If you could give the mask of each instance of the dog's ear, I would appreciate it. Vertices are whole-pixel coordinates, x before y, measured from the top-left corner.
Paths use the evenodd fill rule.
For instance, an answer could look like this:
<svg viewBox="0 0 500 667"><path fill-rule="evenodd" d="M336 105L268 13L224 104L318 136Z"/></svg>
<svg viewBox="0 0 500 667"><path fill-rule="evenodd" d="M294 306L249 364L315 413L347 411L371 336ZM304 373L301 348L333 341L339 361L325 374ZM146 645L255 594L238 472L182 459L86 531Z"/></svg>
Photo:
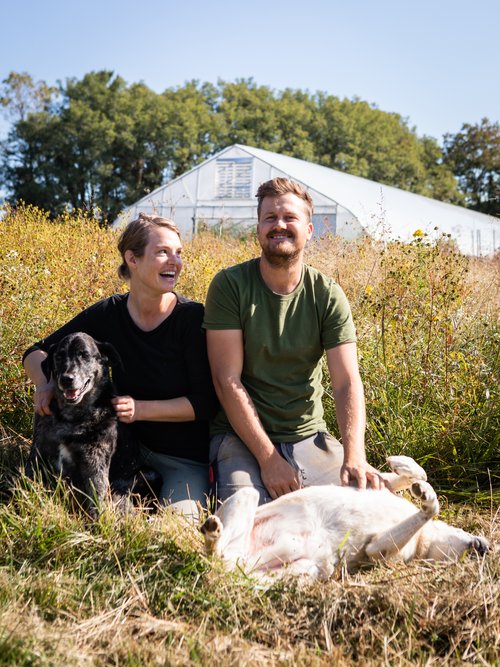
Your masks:
<svg viewBox="0 0 500 667"><path fill-rule="evenodd" d="M41 369L49 383L51 376L54 369L53 363L55 350L57 348L57 344L52 344L48 350L47 357L41 362Z"/></svg>
<svg viewBox="0 0 500 667"><path fill-rule="evenodd" d="M117 351L113 345L109 343L105 342L101 342L95 341L104 362L108 365L112 367L122 367L122 361Z"/></svg>

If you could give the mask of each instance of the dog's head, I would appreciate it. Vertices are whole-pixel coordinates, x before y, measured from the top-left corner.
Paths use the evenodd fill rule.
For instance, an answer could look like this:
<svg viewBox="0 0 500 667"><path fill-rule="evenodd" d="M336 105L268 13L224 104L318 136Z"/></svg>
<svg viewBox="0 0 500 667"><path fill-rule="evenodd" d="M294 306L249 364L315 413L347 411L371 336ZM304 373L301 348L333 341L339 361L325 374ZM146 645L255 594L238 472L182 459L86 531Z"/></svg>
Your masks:
<svg viewBox="0 0 500 667"><path fill-rule="evenodd" d="M56 393L63 402L70 405L75 405L81 402L84 398L108 381L108 367L121 364L120 359L114 347L110 344L97 341L87 334L79 332L70 334L49 349L47 357L42 364L42 369L47 377L52 376L56 387Z"/></svg>
<svg viewBox="0 0 500 667"><path fill-rule="evenodd" d="M432 560L456 560L467 554L477 554L481 556L487 553L490 547L488 541L483 537L471 534L459 528L451 526L442 521L431 521L426 526L425 540L427 549L423 557Z"/></svg>

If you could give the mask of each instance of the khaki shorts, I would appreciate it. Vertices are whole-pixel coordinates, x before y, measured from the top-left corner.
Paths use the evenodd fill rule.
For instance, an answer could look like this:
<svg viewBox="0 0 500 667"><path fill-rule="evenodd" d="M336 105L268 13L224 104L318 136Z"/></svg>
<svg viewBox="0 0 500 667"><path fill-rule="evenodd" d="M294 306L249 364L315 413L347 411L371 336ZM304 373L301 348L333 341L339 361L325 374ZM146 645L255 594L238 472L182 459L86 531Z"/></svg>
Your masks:
<svg viewBox="0 0 500 667"><path fill-rule="evenodd" d="M250 486L258 490L260 495L259 505L272 500L261 480L259 463L243 442L233 433L215 435L210 442L210 462L214 471L216 488L215 493L219 501L223 501L240 488ZM340 470L343 463L344 453L342 445L327 432L320 432L296 443L279 443L274 445L281 456L297 470L303 486L334 484L340 485Z"/></svg>

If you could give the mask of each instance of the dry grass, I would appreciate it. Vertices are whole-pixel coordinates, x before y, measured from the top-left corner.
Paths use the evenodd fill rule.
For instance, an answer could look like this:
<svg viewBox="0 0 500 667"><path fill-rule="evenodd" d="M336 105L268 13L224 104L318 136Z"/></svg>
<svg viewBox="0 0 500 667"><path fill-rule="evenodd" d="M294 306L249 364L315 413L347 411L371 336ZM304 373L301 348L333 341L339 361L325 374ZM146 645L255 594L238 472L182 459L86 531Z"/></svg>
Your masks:
<svg viewBox="0 0 500 667"><path fill-rule="evenodd" d="M500 648L499 567L496 548L484 558L471 557L454 564L415 562L409 565L382 565L350 576L340 569L330 581L299 588L294 580L268 585L258 584L241 573L227 573L219 562L208 561L202 554L202 539L196 528L166 511L152 517L141 510L134 519L118 523L113 515L105 515L97 525L89 528L81 517L67 511L66 495L19 483L13 496L0 507L0 665L206 665L351 665L356 663L379 665L494 665ZM499 542L498 511L444 504L443 519L486 536L494 546ZM3 460L16 468L28 444L4 432L0 444Z"/></svg>

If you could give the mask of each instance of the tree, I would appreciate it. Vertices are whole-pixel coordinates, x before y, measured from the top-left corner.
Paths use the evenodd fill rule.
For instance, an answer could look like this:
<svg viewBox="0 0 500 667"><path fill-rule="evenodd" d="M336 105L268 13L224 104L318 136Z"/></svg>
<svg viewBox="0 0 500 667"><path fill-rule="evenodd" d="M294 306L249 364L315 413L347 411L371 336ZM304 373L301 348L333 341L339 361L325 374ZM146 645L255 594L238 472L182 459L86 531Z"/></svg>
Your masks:
<svg viewBox="0 0 500 667"><path fill-rule="evenodd" d="M443 150L435 139L431 137L425 136L419 140L420 158L424 167L425 173L425 180L420 184L419 193L442 201L458 205L464 205L464 199L463 195L457 188L457 183L453 173L449 165L445 163Z"/></svg>
<svg viewBox="0 0 500 667"><path fill-rule="evenodd" d="M4 114L14 125L14 129L10 131L7 139L0 144L0 149L2 160L2 177L0 181L8 190L17 192L15 198L50 209L57 196L49 166L51 157L44 148L55 130L54 123L50 111L56 99L57 89L49 86L44 81L34 82L31 76L25 72L21 73L11 72L7 78L3 80L0 89L0 104Z"/></svg>
<svg viewBox="0 0 500 667"><path fill-rule="evenodd" d="M33 204L50 212L54 213L60 210L60 206L64 204L54 171L54 137L58 134L59 118L46 112L31 113L28 119L17 121L14 129L10 132L6 141L2 143L2 175L1 182L10 192L14 201L22 200L27 203Z"/></svg>
<svg viewBox="0 0 500 667"><path fill-rule="evenodd" d="M54 163L54 168L66 200L73 209L99 209L104 219L115 214L123 197L123 183L117 172L115 150L119 135L119 129L123 114L122 100L125 95L126 87L124 80L108 71L86 74L81 81L69 78L63 90L63 103L59 111L60 131L54 139L57 153Z"/></svg>
<svg viewBox="0 0 500 667"><path fill-rule="evenodd" d="M445 134L444 142L445 161L453 171L458 181L460 190L464 195L467 206L473 209L494 215L500 216L500 123L490 121L484 117L480 123L474 125L464 124L458 134Z"/></svg>
<svg viewBox="0 0 500 667"><path fill-rule="evenodd" d="M160 97L141 84L128 87L124 80L109 71L87 73L82 80L70 79L60 85L58 99L37 112L34 105L22 107L27 111L17 120L2 147L2 179L14 200L22 199L27 202L44 208L55 216L67 207L74 209L98 210L103 223L111 222L126 203L130 203L161 184L165 168L172 155L171 136L165 132L168 118Z"/></svg>
<svg viewBox="0 0 500 667"><path fill-rule="evenodd" d="M312 159L314 154L314 144L309 132L315 111L314 104L308 94L301 91L286 90L277 93L267 86L259 86L251 79L240 79L232 83L219 81L219 99L214 112L220 120L217 144L219 149L235 143L253 146L307 160Z"/></svg>
<svg viewBox="0 0 500 667"><path fill-rule="evenodd" d="M450 170L441 163L442 154L436 142L428 137L421 141L400 114L384 112L359 99L341 99L322 93L317 93L318 112L312 130L316 151L316 161L326 166L359 176L421 194L451 201L455 196L456 187Z"/></svg>
<svg viewBox="0 0 500 667"><path fill-rule="evenodd" d="M214 86L208 83L201 84L197 81L191 81L180 87L167 89L162 95L164 113L165 131L170 148L169 159L165 165L167 176L171 178L176 177L195 166L214 153L216 149L216 138L219 133L219 120L214 113L214 107L217 96L217 92Z"/></svg>
<svg viewBox="0 0 500 667"><path fill-rule="evenodd" d="M117 134L113 154L116 165L116 173L122 184L123 204L133 203L159 186L164 179L166 166L172 158L171 138L168 132L168 120L164 102L161 97L142 83L133 84L121 99L122 111L115 119Z"/></svg>
<svg viewBox="0 0 500 667"><path fill-rule="evenodd" d="M219 99L216 111L221 120L221 133L218 139L218 144L220 148L236 143L255 146L263 149L274 150L276 145L277 136L276 117L276 105L272 89L266 86L259 86L251 79L238 79L234 83L222 81L219 82Z"/></svg>
<svg viewBox="0 0 500 667"><path fill-rule="evenodd" d="M419 138L399 114L384 112L359 99L342 99L323 93L310 94L300 90L275 91L267 86L258 86L252 79L212 84L193 81L157 94L142 83L129 85L110 70L87 73L81 80L69 79L55 90L42 82L35 83L28 74L11 73L0 89L0 103L13 121L12 129L2 146L0 181L13 201L20 199L44 208L55 216L66 208L99 210L103 224L114 220L123 207L138 200L170 178L176 177L230 144L241 143L296 157L418 193L457 203L463 199L451 170L452 161L459 177L465 158L473 160L472 132L462 142L450 140L446 161L437 142L429 137ZM481 195L481 202L494 200L494 192L498 185L498 123L496 127L496 166L483 176L487 193ZM493 163L495 150L481 154ZM469 201L479 185L467 189ZM477 165L472 174L479 177Z"/></svg>
<svg viewBox="0 0 500 667"><path fill-rule="evenodd" d="M4 109L4 113L12 122L25 121L29 113L39 112L48 110L53 101L54 96L57 92L57 88L51 87L42 81L35 83L30 75L25 72L21 73L11 72L7 78L3 80L0 89L0 104Z"/></svg>

